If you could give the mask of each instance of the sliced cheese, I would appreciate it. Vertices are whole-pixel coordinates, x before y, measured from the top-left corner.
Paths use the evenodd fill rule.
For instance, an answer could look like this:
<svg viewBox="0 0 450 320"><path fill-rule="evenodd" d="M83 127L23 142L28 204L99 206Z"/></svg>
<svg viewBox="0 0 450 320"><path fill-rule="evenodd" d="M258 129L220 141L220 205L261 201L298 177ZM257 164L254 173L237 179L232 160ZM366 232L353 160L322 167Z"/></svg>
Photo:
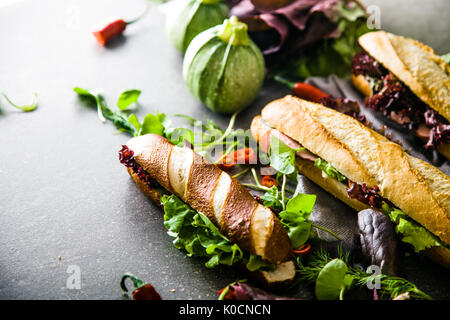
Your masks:
<svg viewBox="0 0 450 320"><path fill-rule="evenodd" d="M186 187L189 175L189 172L192 165L193 161L194 154L192 150L188 148L182 148L174 146L169 159L168 171L170 184L173 189L175 194L184 200L185 196Z"/></svg>
<svg viewBox="0 0 450 320"><path fill-rule="evenodd" d="M224 203L227 196L229 192L231 183L231 178L226 172L222 172L219 178L215 189L213 201L214 211L215 218L218 225L221 226L222 224L222 215L221 215Z"/></svg>

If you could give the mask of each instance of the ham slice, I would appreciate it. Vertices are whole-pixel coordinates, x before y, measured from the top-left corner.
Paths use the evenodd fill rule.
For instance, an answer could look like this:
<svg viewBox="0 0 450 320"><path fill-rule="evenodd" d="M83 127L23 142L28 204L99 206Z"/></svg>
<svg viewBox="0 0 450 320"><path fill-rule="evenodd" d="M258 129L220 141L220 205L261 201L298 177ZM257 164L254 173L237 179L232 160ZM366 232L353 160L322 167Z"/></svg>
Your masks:
<svg viewBox="0 0 450 320"><path fill-rule="evenodd" d="M286 135L275 129L269 129L260 140L260 147L264 152L268 153L270 146L270 139L271 135L275 136L281 141L288 146L293 149L299 149L303 146L296 141ZM315 161L318 157L307 150L303 149L304 150L297 151L296 154L299 157L305 160Z"/></svg>

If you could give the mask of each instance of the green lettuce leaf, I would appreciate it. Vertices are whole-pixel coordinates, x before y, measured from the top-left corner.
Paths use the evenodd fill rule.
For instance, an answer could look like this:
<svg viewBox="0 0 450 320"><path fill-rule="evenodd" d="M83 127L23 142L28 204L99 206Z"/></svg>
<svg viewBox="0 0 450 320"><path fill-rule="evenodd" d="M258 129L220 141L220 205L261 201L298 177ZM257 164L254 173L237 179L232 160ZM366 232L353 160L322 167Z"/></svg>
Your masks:
<svg viewBox="0 0 450 320"><path fill-rule="evenodd" d="M230 266L238 262L245 263L247 268L251 271L260 269L269 270L273 270L275 266L265 261L260 257L254 254L245 253L238 245L230 242L206 216L194 210L173 194L171 195L162 195L161 202L164 207L164 224L168 231L169 235L175 238L173 242L174 246L179 249L184 250L191 256L206 257L210 259L205 263L205 267L212 268L221 264Z"/></svg>
<svg viewBox="0 0 450 320"><path fill-rule="evenodd" d="M117 107L122 111L126 109L131 105L136 104L141 93L141 90L135 89L130 89L132 90L127 90L122 92L119 97L117 103Z"/></svg>
<svg viewBox="0 0 450 320"><path fill-rule="evenodd" d="M364 11L357 6L352 9L346 9L342 3L339 7L340 13L339 18L336 22L340 33L339 37L321 40L317 45L309 47L301 56L290 61L283 69L278 71L282 74L297 78L304 79L315 76L320 76L325 77L331 74L335 74L340 77L344 77L350 75L350 64L355 53L361 50L357 40L361 35L370 31L367 25Z"/></svg>
<svg viewBox="0 0 450 320"><path fill-rule="evenodd" d="M411 244L416 252L421 251L425 249L437 246L445 246L438 238L422 226L419 224L411 220L408 215L402 211L398 209L390 207L387 203L384 202L382 208L383 210L390 218L396 225L395 229L400 236L403 242Z"/></svg>
<svg viewBox="0 0 450 320"><path fill-rule="evenodd" d="M322 170L327 176L335 179L339 181L339 182L343 182L347 180L347 178L343 175L334 167L331 164L324 160L320 158L319 158L314 161L314 166Z"/></svg>
<svg viewBox="0 0 450 320"><path fill-rule="evenodd" d="M281 211L283 208L282 199L282 195L281 193L276 186L272 186L269 191L267 191L260 197L263 201L263 205L269 208L271 208L277 211Z"/></svg>
<svg viewBox="0 0 450 320"><path fill-rule="evenodd" d="M276 170L280 174L285 174L292 178L296 181L297 170L295 164L295 157L296 151L302 150L296 150L291 148L284 143L274 135L271 135L270 142L269 154L270 166Z"/></svg>
<svg viewBox="0 0 450 320"><path fill-rule="evenodd" d="M286 229L291 242L291 247L296 248L305 243L308 239L311 233L311 222L308 220L316 200L316 195L302 194L299 193L288 201L286 205L286 210L279 213L280 220Z"/></svg>

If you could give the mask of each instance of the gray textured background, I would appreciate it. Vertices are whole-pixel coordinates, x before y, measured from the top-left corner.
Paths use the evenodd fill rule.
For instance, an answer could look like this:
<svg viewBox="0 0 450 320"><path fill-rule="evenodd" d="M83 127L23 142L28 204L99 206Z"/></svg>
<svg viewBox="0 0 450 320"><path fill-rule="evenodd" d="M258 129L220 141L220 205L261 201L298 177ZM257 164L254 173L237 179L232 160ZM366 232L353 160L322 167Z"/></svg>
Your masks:
<svg viewBox="0 0 450 320"><path fill-rule="evenodd" d="M59 1L43 0L39 1L21 1L5 7L6 1L0 1L0 89L18 103L27 103L35 91L39 94L39 109L32 113L21 113L3 104L0 121L0 299L122 299L118 281L123 273L129 271L154 284L164 299L216 299L216 290L243 276L230 268L206 269L200 259L189 258L173 247L162 223L161 211L151 204L137 189L117 159L117 151L129 136L114 133L114 127L99 122L94 111L83 106L72 91L72 87L102 88L108 101L113 104L122 90L129 88L142 89L140 116L156 110L172 114L180 111L201 119L210 118L225 126L229 118L213 114L192 98L185 88L181 73L182 58L169 43L164 31L164 16L157 10L153 10L139 23L128 28L126 36L118 39L107 49L98 46L90 32L98 22L113 17L133 18L144 8L144 1ZM414 37L432 46L441 54L449 51L450 1L403 1L364 1L380 5L382 29ZM437 297L450 298L447 271L421 258L409 258L410 279ZM238 118L237 127L248 128L251 120L264 104L287 93L287 88L268 82L255 103ZM81 269L81 290L70 290L66 288L67 270L73 264ZM336 203L336 210L346 211L345 206ZM322 204L333 200L325 195ZM421 266L425 272L414 267Z"/></svg>

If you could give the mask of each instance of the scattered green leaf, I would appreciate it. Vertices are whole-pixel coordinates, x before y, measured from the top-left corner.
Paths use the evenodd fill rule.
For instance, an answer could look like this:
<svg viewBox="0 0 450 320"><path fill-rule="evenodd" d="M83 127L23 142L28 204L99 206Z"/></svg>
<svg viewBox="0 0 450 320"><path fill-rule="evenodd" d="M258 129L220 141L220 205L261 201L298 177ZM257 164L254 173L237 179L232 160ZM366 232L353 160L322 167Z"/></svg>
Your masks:
<svg viewBox="0 0 450 320"><path fill-rule="evenodd" d="M117 107L122 111L127 109L130 105L137 103L139 97L141 93L141 90L133 89L129 90L127 90L121 93L118 99L117 103Z"/></svg>
<svg viewBox="0 0 450 320"><path fill-rule="evenodd" d="M206 257L210 259L205 263L206 267L211 268L221 264L229 266L239 262L246 263L247 268L252 271L259 269L269 270L275 267L256 255L247 253L241 250L238 245L230 242L206 216L195 211L173 194L171 195L165 195L160 199L164 207L164 224L168 231L169 235L175 238L173 242L176 248L186 250L189 256Z"/></svg>
<svg viewBox="0 0 450 320"><path fill-rule="evenodd" d="M30 112L35 110L38 106L38 98L37 93L34 93L31 104L27 105L18 105L11 101L9 97L4 93L1 93L7 102L12 106L25 112Z"/></svg>
<svg viewBox="0 0 450 320"><path fill-rule="evenodd" d="M326 264L319 273L316 281L315 288L315 294L318 300L335 300L341 296L346 287L345 282L346 275L348 271L348 268L344 261L340 259L334 259Z"/></svg>

